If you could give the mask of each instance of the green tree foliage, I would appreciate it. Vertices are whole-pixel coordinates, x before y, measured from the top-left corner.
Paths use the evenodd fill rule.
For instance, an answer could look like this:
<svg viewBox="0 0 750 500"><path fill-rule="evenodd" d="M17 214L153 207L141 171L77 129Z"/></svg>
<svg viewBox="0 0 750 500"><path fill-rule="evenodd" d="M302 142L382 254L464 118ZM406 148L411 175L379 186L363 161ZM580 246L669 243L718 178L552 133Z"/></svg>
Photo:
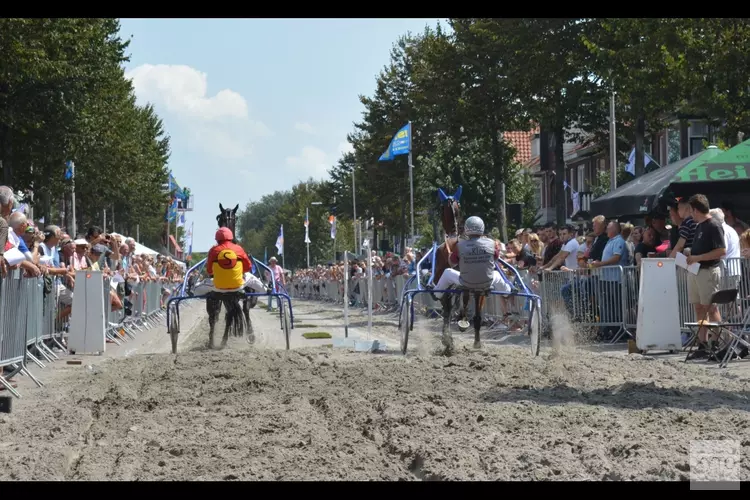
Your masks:
<svg viewBox="0 0 750 500"><path fill-rule="evenodd" d="M101 223L103 209L113 210L118 232L135 234L136 225L140 225L141 240L147 245L159 247L163 240L167 199L161 188L167 179L166 165L170 154L169 139L160 120L151 106L137 106L131 83L124 76L123 63L129 60L125 52L130 42L120 39L118 19L78 18L46 18L28 19L0 18L0 158L3 182L17 190L34 190L35 215L58 221L60 202L71 188L71 182L63 180L64 164L69 159L76 164L77 226L81 232L87 225Z"/></svg>

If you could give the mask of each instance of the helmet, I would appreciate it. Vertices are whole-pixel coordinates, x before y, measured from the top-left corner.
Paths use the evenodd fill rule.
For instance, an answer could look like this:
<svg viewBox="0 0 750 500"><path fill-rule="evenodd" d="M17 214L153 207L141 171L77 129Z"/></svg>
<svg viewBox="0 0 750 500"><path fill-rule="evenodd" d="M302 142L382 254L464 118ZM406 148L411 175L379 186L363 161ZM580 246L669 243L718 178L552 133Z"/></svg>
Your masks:
<svg viewBox="0 0 750 500"><path fill-rule="evenodd" d="M226 227L222 227L217 231L215 235L215 239L218 243L226 240L230 241L234 239L232 231Z"/></svg>
<svg viewBox="0 0 750 500"><path fill-rule="evenodd" d="M465 227L464 231L467 236L480 236L484 235L485 229L485 225L481 218L474 216L470 216L465 222Z"/></svg>

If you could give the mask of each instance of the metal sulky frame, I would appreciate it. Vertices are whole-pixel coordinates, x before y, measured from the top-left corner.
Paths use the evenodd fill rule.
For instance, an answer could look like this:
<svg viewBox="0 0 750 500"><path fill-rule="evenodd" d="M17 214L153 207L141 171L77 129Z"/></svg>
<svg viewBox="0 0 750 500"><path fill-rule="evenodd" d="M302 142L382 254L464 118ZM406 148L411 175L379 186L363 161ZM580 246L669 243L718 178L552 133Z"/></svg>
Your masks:
<svg viewBox="0 0 750 500"><path fill-rule="evenodd" d="M404 285L399 306L399 320L398 324L400 335L400 345L402 353L406 354L408 347L409 332L413 330L415 317L414 298L417 294L425 294L433 292L456 294L464 294L468 289L458 288L445 290L427 289L420 280L420 272L423 262L432 255L432 269L427 285L433 284L433 278L435 270L435 256L438 245L434 243L432 249L425 254L416 266L417 274L410 277ZM540 353L541 333L541 297L531 291L521 277L517 270L503 259L499 259L495 264L496 269L502 274L503 270L499 267L498 262L513 272L514 278L512 284L517 291L506 292L492 291L486 292L491 295L510 297L520 297L526 299L524 309L529 312L527 333L530 339L532 355L537 357Z"/></svg>
<svg viewBox="0 0 750 500"><path fill-rule="evenodd" d="M292 302L288 293L281 284L276 282L274 274L269 267L252 257L256 276L262 280L261 268L268 272L271 278L272 286L272 293L265 293L245 292L245 297L276 297L278 305L281 329L284 333L287 351L290 349L290 336L294 320ZM170 334L173 354L177 354L177 344L180 331L179 305L182 301L200 299L206 300L206 296L190 296L186 294L188 278L192 272L205 266L206 260L205 258L185 272L185 277L177 295L169 299L167 305L167 329Z"/></svg>

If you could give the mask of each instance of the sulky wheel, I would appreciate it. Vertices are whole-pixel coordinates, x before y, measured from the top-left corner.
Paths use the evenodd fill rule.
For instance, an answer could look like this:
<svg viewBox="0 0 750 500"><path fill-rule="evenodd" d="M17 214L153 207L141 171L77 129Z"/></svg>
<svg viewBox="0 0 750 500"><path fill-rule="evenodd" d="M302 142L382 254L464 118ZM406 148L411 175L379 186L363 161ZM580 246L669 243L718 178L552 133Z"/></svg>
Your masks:
<svg viewBox="0 0 750 500"><path fill-rule="evenodd" d="M538 356L540 352L541 334L541 305L539 299L532 299L531 301L529 323L529 330L528 330L530 341L532 356Z"/></svg>
<svg viewBox="0 0 750 500"><path fill-rule="evenodd" d="M179 315L176 306L171 306L173 311L170 311L170 318L168 327L168 331L170 335L172 348L172 353L177 355L177 347L179 332Z"/></svg>
<svg viewBox="0 0 750 500"><path fill-rule="evenodd" d="M402 354L406 354L408 347L409 333L413 325L410 315L412 299L410 295L405 295L402 303L401 312L399 318L400 346Z"/></svg>
<svg viewBox="0 0 750 500"><path fill-rule="evenodd" d="M289 306L282 298L281 303L282 328L285 338L286 350L290 350L290 317Z"/></svg>

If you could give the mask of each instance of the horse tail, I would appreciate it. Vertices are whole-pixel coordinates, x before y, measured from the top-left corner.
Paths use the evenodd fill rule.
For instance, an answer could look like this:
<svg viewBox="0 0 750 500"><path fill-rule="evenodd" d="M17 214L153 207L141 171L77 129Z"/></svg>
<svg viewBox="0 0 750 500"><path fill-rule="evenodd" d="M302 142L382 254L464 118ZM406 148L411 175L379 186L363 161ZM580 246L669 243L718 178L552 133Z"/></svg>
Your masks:
<svg viewBox="0 0 750 500"><path fill-rule="evenodd" d="M224 297L222 301L226 310L226 319L225 319L227 327L231 328L232 334L237 337L243 337L245 326L245 320L242 308L238 299L234 296L228 296Z"/></svg>

